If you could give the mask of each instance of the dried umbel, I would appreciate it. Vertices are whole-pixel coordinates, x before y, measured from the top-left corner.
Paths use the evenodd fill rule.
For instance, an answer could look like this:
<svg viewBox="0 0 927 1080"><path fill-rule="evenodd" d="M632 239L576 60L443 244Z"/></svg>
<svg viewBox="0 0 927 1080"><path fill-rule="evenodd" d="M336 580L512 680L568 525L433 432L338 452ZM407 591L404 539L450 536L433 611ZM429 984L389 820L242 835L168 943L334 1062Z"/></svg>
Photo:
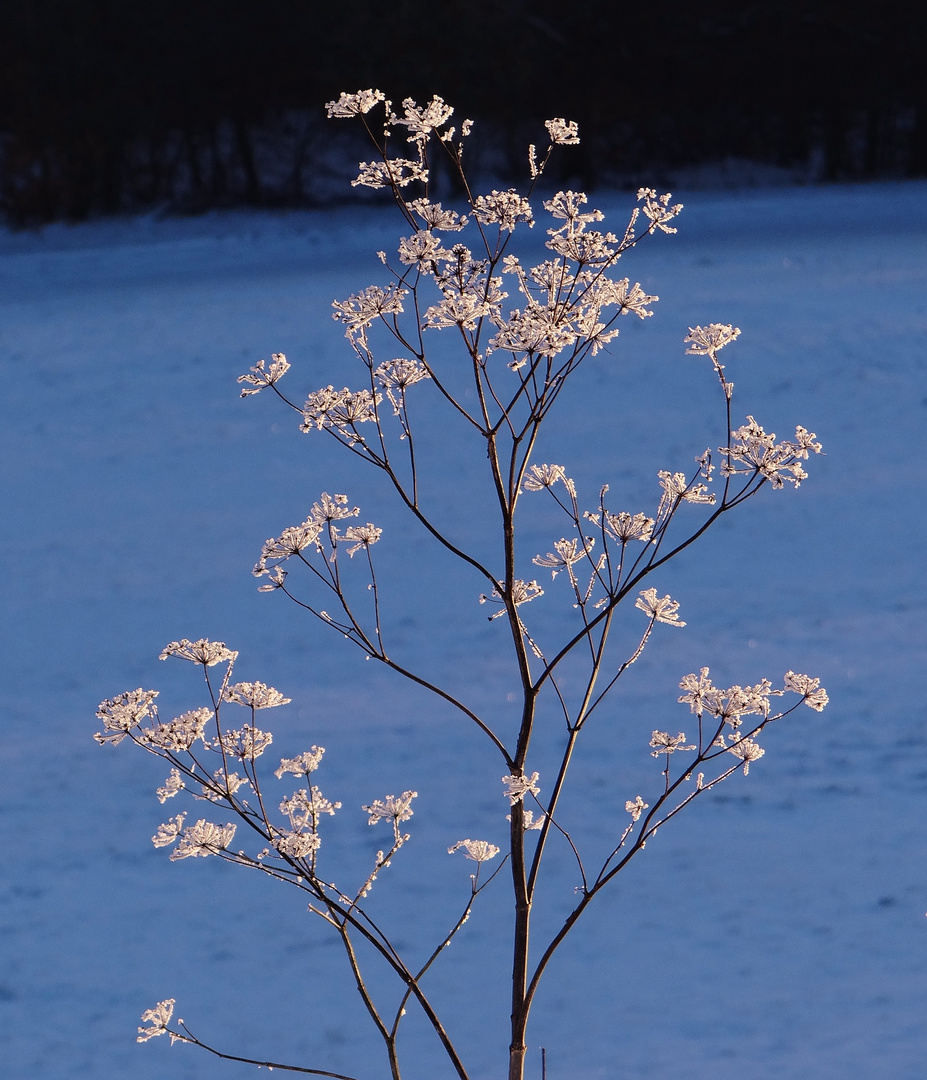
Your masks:
<svg viewBox="0 0 927 1080"><path fill-rule="evenodd" d="M200 666L207 695L174 720L160 720L153 690L131 690L100 704L100 744L132 743L164 759L169 774L155 796L208 801L229 820L223 824L181 811L159 826L151 841L176 860L211 856L253 869L300 890L311 914L340 939L362 1002L383 1042L392 1080L400 1079L398 1035L408 1008L420 1009L458 1078L469 1080L465 1059L444 1025L423 977L467 922L482 891L511 882L511 1007L506 1008L509 1080L523 1080L529 1014L551 959L581 917L664 824L712 788L763 759L765 730L803 704L818 713L828 702L818 679L788 671L783 682L714 687L707 667L682 677L680 703L690 708L689 733L667 723L622 748L643 769L639 793L617 792L627 816L609 814L615 835L600 849L581 836L583 821L562 797L570 785L586 790L575 747L589 723L606 723L608 698L655 634L684 628L679 602L657 587L660 568L763 488L799 487L810 455L822 452L815 435L799 425L794 440L779 441L749 414L739 428L732 423L733 384L718 356L741 336L730 323L688 328L686 354L709 359L720 389L717 426L707 448L650 476L650 501L616 505L607 482L588 500L566 466L536 458L540 429L587 358L613 348L627 315L649 321L658 300L617 266L644 239L674 232L682 207L669 194L642 187L624 225L612 231L581 191L561 190L539 201L534 190L554 151L580 142L577 124L562 117L546 121L546 150L528 149L528 188L474 192L463 163L472 123L452 124L454 109L437 95L425 106L406 98L399 111L375 88L329 101L328 116L363 124L375 148L352 184L390 191L405 227L393 257L379 251L381 280L331 305L357 363L357 381L337 379L290 399L285 391L292 366L280 352L240 377L243 398L269 391L296 412L303 434L332 440L376 471L430 538L474 577L473 598L493 611L481 626L496 651L508 650L516 727L433 680L413 650L394 654L377 569L381 546L404 542L361 515L346 494L327 492L263 545L254 569L262 592L281 593L372 661L440 697L498 757L504 788L472 803L484 809L485 839L455 839L470 829L450 820L447 851L477 865L463 887L462 910L448 933L408 952L365 904L381 874L410 842L415 790L377 797L357 809L387 842L355 882L335 882L327 869L329 819L343 808L315 783L325 750L292 746L286 730L276 742L263 717L291 700L261 681L231 681L237 652L209 640L171 642L162 653ZM493 525L492 542L470 547L440 521L419 480L424 467L445 478L486 470L492 500L475 517ZM427 411L464 426L473 458L420 447L418 417ZM545 940L541 928L552 925L537 884L551 845L562 845L572 869L556 901L560 927ZM161 1035L202 1046L166 999L144 1014L139 1042ZM467 196L457 209L435 200L430 185L436 153L446 159ZM400 985L399 1007L373 992L357 944L383 962ZM540 551L523 543L522 520L542 512L560 521ZM538 224L547 231L545 258L522 261L517 242ZM349 1080L314 1063L285 1069ZM546 591L530 574L531 565L552 573ZM287 753L275 768L268 750L282 743ZM544 745L559 745L559 759L543 759ZM418 589L417 566L409 566L410 590Z"/></svg>

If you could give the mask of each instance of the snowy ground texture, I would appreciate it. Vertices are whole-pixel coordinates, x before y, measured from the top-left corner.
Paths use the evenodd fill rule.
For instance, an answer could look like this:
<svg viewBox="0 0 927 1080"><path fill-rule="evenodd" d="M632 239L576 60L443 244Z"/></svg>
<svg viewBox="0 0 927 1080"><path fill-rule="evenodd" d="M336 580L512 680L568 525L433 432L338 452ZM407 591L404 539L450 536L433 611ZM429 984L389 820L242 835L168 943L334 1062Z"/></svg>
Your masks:
<svg viewBox="0 0 927 1080"><path fill-rule="evenodd" d="M148 839L167 815L152 795L165 770L132 747L93 744L97 702L136 685L161 689L166 712L201 705L195 668L156 662L166 641L207 636L241 650L237 676L272 683L294 700L274 715L275 750L292 755L317 742L329 750L318 783L346 806L331 825L332 872L351 876L382 842L358 807L391 791L419 790L412 842L376 887L373 903L403 942L437 941L463 904L470 864L442 852L462 836L504 837L501 765L445 709L397 684L275 595L259 595L249 571L265 538L302 519L322 490L346 491L385 532L378 553L394 587L396 645L486 709L503 713L512 687L500 623L487 623L476 579L454 578L374 481L320 434L305 437L267 395L241 402L234 379L260 357L286 351L293 393L361 382L328 304L383 278L373 252L394 247L400 224L388 213L346 210L278 216L232 214L185 221L135 220L0 236L0 307L3 620L0 935L0 1054L8 1080L209 1080L254 1074L185 1046L133 1042L140 1012L169 996L196 1033L229 1051L380 1079L388 1074L333 942L284 888L213 859L171 863ZM624 320L621 338L581 374L536 459L566 463L591 507L602 482L632 511L655 503L657 469L684 469L718 435L718 393L706 361L683 357L686 327L716 321L739 324L744 336L726 352L738 423L747 412L784 438L801 422L825 443L800 491L765 492L652 584L680 601L687 629L658 632L578 764L586 777L571 811L594 843L611 835L613 811L660 776L646 744L650 729L684 730L690 716L675 700L680 676L708 664L721 684L780 678L788 667L822 677L832 702L821 716L805 709L765 737L766 757L665 829L580 928L551 970L531 1029L531 1077L540 1076L539 1045L547 1046L549 1080L922 1080L927 1049L927 717L925 707L925 520L927 516L927 186L881 186L692 196L676 237L656 236L622 270L662 298L652 321ZM502 879L435 970L433 986L477 1080L497 1080L506 1054ZM461 530L479 513L455 464L466 450L456 431L439 427L447 456L432 493L442 519ZM437 1080L450 1074L432 1036L411 1016L406 1048L409 1080ZM543 597L545 627L572 614L559 578ZM534 551L548 551L563 526L539 519ZM633 196L594 199L619 225ZM562 905L574 884L568 858L555 854Z"/></svg>

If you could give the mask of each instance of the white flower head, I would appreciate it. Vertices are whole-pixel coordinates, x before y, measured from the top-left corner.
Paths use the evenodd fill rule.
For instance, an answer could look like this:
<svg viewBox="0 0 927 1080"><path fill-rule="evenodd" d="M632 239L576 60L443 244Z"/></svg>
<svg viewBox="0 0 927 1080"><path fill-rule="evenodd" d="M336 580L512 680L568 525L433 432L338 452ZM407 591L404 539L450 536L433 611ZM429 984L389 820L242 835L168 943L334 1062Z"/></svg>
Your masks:
<svg viewBox="0 0 927 1080"><path fill-rule="evenodd" d="M172 797L179 793L185 786L179 770L176 768L172 768L163 786L158 788L156 791L159 803L163 804L167 799Z"/></svg>
<svg viewBox="0 0 927 1080"><path fill-rule="evenodd" d="M368 113L378 102L385 101L385 96L377 89L368 89L352 94L343 92L337 100L326 103L327 117L332 118L348 118Z"/></svg>
<svg viewBox="0 0 927 1080"><path fill-rule="evenodd" d="M373 825L383 819L397 824L413 817L411 802L419 794L414 791L405 791L401 796L387 795L384 800L374 800L370 806L361 806L368 815L368 824Z"/></svg>
<svg viewBox="0 0 927 1080"><path fill-rule="evenodd" d="M653 748L651 756L658 757L664 754L668 755L678 751L689 751L697 749L694 745L685 745L685 734L681 731L675 737L666 732L654 730L649 744Z"/></svg>
<svg viewBox="0 0 927 1080"><path fill-rule="evenodd" d="M263 731L250 724L239 730L232 730L222 733L219 740L221 747L226 754L243 759L252 759L260 756L273 740L272 733Z"/></svg>
<svg viewBox="0 0 927 1080"><path fill-rule="evenodd" d="M522 485L526 491L534 492L552 488L555 483L559 481L563 483L571 495L575 495L575 486L572 480L566 476L564 466L553 464L538 464L530 466Z"/></svg>
<svg viewBox="0 0 927 1080"><path fill-rule="evenodd" d="M203 740L205 727L214 714L211 709L204 707L199 709L187 711L167 724L161 724L149 729L143 729L140 735L140 741L149 746L153 746L171 752L187 752L196 740Z"/></svg>
<svg viewBox="0 0 927 1080"><path fill-rule="evenodd" d="M190 857L205 857L217 854L228 847L235 835L236 827L233 823L221 826L200 819L192 826L185 828L176 847L169 856L171 862Z"/></svg>
<svg viewBox="0 0 927 1080"><path fill-rule="evenodd" d="M157 833L151 838L154 846L159 848L174 843L178 838L181 833L186 815L185 811L173 817L169 822L158 825Z"/></svg>
<svg viewBox="0 0 927 1080"><path fill-rule="evenodd" d="M517 579L513 582L511 594L513 602L516 606L529 602L542 595L544 591L535 580L528 582L521 579ZM483 604L491 601L502 602L503 593L500 586L493 589L491 595L481 594L478 603ZM489 617L490 621L505 615L505 607Z"/></svg>
<svg viewBox="0 0 927 1080"><path fill-rule="evenodd" d="M677 627L682 627L687 624L678 618L678 611L679 603L672 600L669 594L659 599L655 588L650 588L641 592L635 603L635 607L643 612L654 621Z"/></svg>
<svg viewBox="0 0 927 1080"><path fill-rule="evenodd" d="M700 326L690 327L687 335L683 341L690 346L686 351L686 355L706 355L714 358L718 351L738 338L742 331L730 324L723 324L713 323L705 327Z"/></svg>
<svg viewBox="0 0 927 1080"><path fill-rule="evenodd" d="M530 202L512 188L502 192L494 190L488 195L477 197L473 204L473 213L479 223L485 225L497 224L500 229L512 232L518 223L526 223L533 228L534 221Z"/></svg>
<svg viewBox="0 0 927 1080"><path fill-rule="evenodd" d="M763 756L766 751L750 738L741 738L735 735L735 742L727 748L728 752L743 761L743 771L746 776L749 772L750 764Z"/></svg>
<svg viewBox="0 0 927 1080"><path fill-rule="evenodd" d="M670 205L671 193L666 193L657 197L656 190L649 188L640 188L638 192L638 200L643 202L642 211L651 221L651 227L670 234L675 233L678 229L667 224L683 210L683 204Z"/></svg>
<svg viewBox="0 0 927 1080"><path fill-rule="evenodd" d="M291 367L283 353L274 353L269 367L265 371L265 360L261 359L250 369L250 373L239 376L236 382L250 384L243 388L240 395L242 398L258 393L266 387L274 385Z"/></svg>
<svg viewBox="0 0 927 1080"><path fill-rule="evenodd" d="M562 118L555 118L544 122L553 145L577 145L581 142L578 133L578 124L573 121L567 121Z"/></svg>
<svg viewBox="0 0 927 1080"><path fill-rule="evenodd" d="M324 747L312 746L309 751L303 753L292 759L281 758L280 766L274 773L279 780L285 774L290 773L301 776L307 776L318 768L325 751Z"/></svg>
<svg viewBox="0 0 927 1080"><path fill-rule="evenodd" d="M104 730L95 734L94 739L102 745L107 742L117 745L123 740L130 730L147 717L156 715L154 701L159 691L138 689L125 692L112 699L106 699L100 704L96 713L97 718L103 721Z"/></svg>
<svg viewBox="0 0 927 1080"><path fill-rule="evenodd" d="M466 858L481 863L492 859L499 854L500 848L486 841L480 840L472 840L468 838L459 841L448 849L448 853L452 854L459 850L463 850Z"/></svg>
<svg viewBox="0 0 927 1080"><path fill-rule="evenodd" d="M176 999L167 999L157 1003L155 1007L144 1012L141 1017L142 1023L152 1025L148 1028L139 1026L137 1042L145 1042L154 1037L160 1036L167 1033L167 1026L171 1019Z"/></svg>
<svg viewBox="0 0 927 1080"><path fill-rule="evenodd" d="M229 650L224 642L214 642L204 639L193 641L185 639L168 643L159 655L159 660L164 660L169 657L174 656L207 666L214 666L222 662L234 662L238 655L237 651Z"/></svg>
<svg viewBox="0 0 927 1080"><path fill-rule="evenodd" d="M256 710L275 707L289 703L293 699L286 698L277 690L260 682L240 682L227 687L222 695L224 701L250 707Z"/></svg>
<svg viewBox="0 0 927 1080"><path fill-rule="evenodd" d="M362 549L367 549L378 542L382 533L382 529L369 522L362 526L349 526L346 530L342 540L351 544L346 553L351 557L358 551Z"/></svg>
<svg viewBox="0 0 927 1080"><path fill-rule="evenodd" d="M826 690L820 688L820 679L813 678L806 675L798 674L790 670L785 674L785 689L803 695L804 704L817 711L821 712L828 703L829 699Z"/></svg>
<svg viewBox="0 0 927 1080"><path fill-rule="evenodd" d="M649 804L643 801L642 797L638 795L634 800L627 800L625 804L625 809L631 816L633 821L637 822L640 818L643 811L649 808Z"/></svg>
<svg viewBox="0 0 927 1080"><path fill-rule="evenodd" d="M535 796L539 795L540 789L538 785L539 773L535 771L529 777L523 773L519 775L507 775L502 777L502 782L507 786L503 794L509 799L510 805L523 802L525 795L529 793Z"/></svg>

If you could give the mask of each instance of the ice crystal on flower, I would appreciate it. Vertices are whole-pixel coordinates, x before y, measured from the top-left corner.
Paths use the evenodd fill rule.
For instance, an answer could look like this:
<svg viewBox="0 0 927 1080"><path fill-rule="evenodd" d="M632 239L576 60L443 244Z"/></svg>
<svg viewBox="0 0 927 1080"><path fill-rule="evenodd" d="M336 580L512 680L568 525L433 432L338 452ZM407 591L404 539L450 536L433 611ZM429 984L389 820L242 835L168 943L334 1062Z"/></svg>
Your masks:
<svg viewBox="0 0 927 1080"><path fill-rule="evenodd" d="M337 494L330 496L326 491L320 495L319 501L313 504L310 515L313 520L322 523L329 523L336 520L341 520L356 516L360 513L358 507L349 508L347 495Z"/></svg>
<svg viewBox="0 0 927 1080"><path fill-rule="evenodd" d="M404 99L402 104L405 111L403 117L391 117L391 123L405 126L410 132L408 142L425 143L432 132L445 124L450 118L455 110L436 94L427 106L420 106L411 98Z"/></svg>
<svg viewBox="0 0 927 1080"><path fill-rule="evenodd" d="M467 224L467 218L451 210L443 210L441 203L434 203L425 198L410 201L407 207L420 217L429 229L444 231L460 231Z"/></svg>
<svg viewBox="0 0 927 1080"><path fill-rule="evenodd" d="M174 817L169 822L158 825L157 833L151 838L154 846L158 848L170 845L177 840L182 831L186 813L182 812Z"/></svg>
<svg viewBox="0 0 927 1080"><path fill-rule="evenodd" d="M238 377L237 382L251 384L241 390L241 398L258 393L263 389L274 384L289 370L290 366L283 353L273 353L270 367L265 370L265 360L261 359L250 370L250 374L244 374Z"/></svg>
<svg viewBox="0 0 927 1080"><path fill-rule="evenodd" d="M633 821L637 822L640 818L644 810L649 808L649 805L638 795L635 799L626 801L625 805L625 809L631 816Z"/></svg>
<svg viewBox="0 0 927 1080"><path fill-rule="evenodd" d="M787 481L797 488L808 475L799 462L808 459L809 452L821 453L821 443L815 442L815 434L801 427L796 429L796 442L785 440L777 444L775 433L767 433L751 416L747 416L747 423L732 433L735 441L730 447L721 447L720 451L728 456L721 468L722 475L728 476L759 473L776 489L781 489Z"/></svg>
<svg viewBox="0 0 927 1080"><path fill-rule="evenodd" d="M300 859L317 851L321 843L320 837L314 832L307 833L292 831L273 838L272 844L280 854L293 859Z"/></svg>
<svg viewBox="0 0 927 1080"><path fill-rule="evenodd" d="M388 398L393 407L394 415L401 416L405 392L407 388L420 381L432 378L423 363L413 359L397 358L392 360L382 362L374 371L374 377L385 390Z"/></svg>
<svg viewBox="0 0 927 1080"><path fill-rule="evenodd" d="M280 803L280 811L289 817L292 829L299 831L309 828L314 831L322 814L334 815L336 810L341 808L341 803L328 800L317 786L312 786L309 790L301 789Z"/></svg>
<svg viewBox="0 0 927 1080"><path fill-rule="evenodd" d="M179 770L176 768L172 768L163 786L156 789L156 793L159 803L163 804L168 798L172 798L182 790L185 786Z"/></svg>
<svg viewBox="0 0 927 1080"><path fill-rule="evenodd" d="M500 848L486 841L478 840L472 840L468 838L457 842L452 847L448 848L448 853L452 854L459 850L463 850L466 858L481 863L492 859L499 854Z"/></svg>
<svg viewBox="0 0 927 1080"><path fill-rule="evenodd" d="M632 313L642 319L653 316L653 311L646 306L659 300L659 296L646 294L638 283L630 286L630 278L624 278L618 281L606 281L603 285L601 303L618 306L620 314L625 315Z"/></svg>
<svg viewBox="0 0 927 1080"><path fill-rule="evenodd" d="M160 1036L167 1033L167 1026L171 1019L176 999L167 999L157 1003L155 1007L144 1012L141 1017L142 1023L152 1025L148 1027L138 1027L138 1033L137 1042L145 1042L151 1038Z"/></svg>
<svg viewBox="0 0 927 1080"><path fill-rule="evenodd" d="M326 102L327 117L332 118L348 118L367 113L378 103L387 99L379 90L369 89L352 94L343 92L337 101Z"/></svg>
<svg viewBox="0 0 927 1080"><path fill-rule="evenodd" d="M539 779L539 773L535 771L529 777L523 773L519 775L506 775L501 778L506 787L503 795L509 799L511 805L522 802L525 795L529 793L535 796L539 795L540 789L537 783Z"/></svg>
<svg viewBox="0 0 927 1080"><path fill-rule="evenodd" d="M351 182L351 186L366 186L377 189L387 187L403 187L414 181L428 182L429 172L420 162L402 158L380 161L359 163L360 172L357 178Z"/></svg>
<svg viewBox="0 0 927 1080"><path fill-rule="evenodd" d="M349 526L341 540L353 545L346 549L350 557L363 548L365 549L378 542L382 533L382 529L369 522L362 526Z"/></svg>
<svg viewBox="0 0 927 1080"><path fill-rule="evenodd" d="M635 607L643 612L650 618L658 622L673 626L682 627L687 624L678 618L679 603L671 599L669 595L658 598L656 588L650 588L641 592L635 603Z"/></svg>
<svg viewBox="0 0 927 1080"><path fill-rule="evenodd" d="M785 689L803 695L804 703L816 711L821 711L828 703L829 699L826 690L820 688L820 679L810 677L806 675L798 674L790 670L785 674Z"/></svg>
<svg viewBox="0 0 927 1080"><path fill-rule="evenodd" d="M303 421L299 429L305 433L329 427L337 430L353 442L356 438L352 430L358 423L377 422L376 407L382 399L379 393L375 395L365 389L353 392L347 387L337 391L331 385L309 394L303 410Z"/></svg>
<svg viewBox="0 0 927 1080"><path fill-rule="evenodd" d="M765 754L765 750L758 745L755 741L747 737L734 736L735 740L732 745L727 747L727 751L743 761L743 769L744 775L748 775L751 762L757 760Z"/></svg>
<svg viewBox="0 0 927 1080"><path fill-rule="evenodd" d="M477 197L473 204L473 213L478 222L483 225L497 224L500 229L512 232L518 223L526 223L533 227L534 221L530 202L515 191L514 187L502 192L494 190L488 195Z"/></svg>
<svg viewBox="0 0 927 1080"><path fill-rule="evenodd" d="M632 515L626 512L612 513L604 510L604 515L586 511L583 516L598 526L603 527L607 535L623 544L631 540L638 540L646 543L651 539L655 520L642 513Z"/></svg>
<svg viewBox="0 0 927 1080"><path fill-rule="evenodd" d="M284 774L307 775L317 769L326 750L322 747L312 746L309 751L303 753L292 759L282 758L280 766L275 772L276 778L281 779Z"/></svg>
<svg viewBox="0 0 927 1080"><path fill-rule="evenodd" d="M204 738L205 725L214 715L211 709L205 707L187 712L168 723L161 724L149 729L143 729L140 735L140 741L147 745L156 747L171 752L188 751L194 742Z"/></svg>
<svg viewBox="0 0 927 1080"><path fill-rule="evenodd" d="M243 759L251 759L261 755L264 751L273 741L272 733L263 731L249 724L240 730L232 730L222 733L220 737L220 744L225 753Z"/></svg>
<svg viewBox="0 0 927 1080"><path fill-rule="evenodd" d="M678 501L714 505L716 497L713 493L708 492L707 485L700 483L690 484L685 475L680 472L672 473L662 470L657 473L663 492L657 514L657 520L662 520L674 507Z"/></svg>
<svg viewBox="0 0 927 1080"><path fill-rule="evenodd" d="M219 802L224 798L228 798L236 794L242 786L250 785L250 781L245 777L241 777L235 772L228 773L225 769L219 768L213 774L213 785L202 784L203 798L212 802Z"/></svg>
<svg viewBox="0 0 927 1080"><path fill-rule="evenodd" d="M405 791L401 796L387 795L384 800L374 800L371 805L361 807L369 815L368 824L373 825L381 820L385 820L397 823L410 819L413 814L410 803L419 794L414 791Z"/></svg>
<svg viewBox="0 0 927 1080"><path fill-rule="evenodd" d="M138 689L125 692L112 699L106 699L100 704L96 713L97 718L103 721L104 731L95 734L94 739L102 745L107 742L117 745L123 740L130 730L147 717L156 715L154 700L158 695L158 691Z"/></svg>
<svg viewBox="0 0 927 1080"><path fill-rule="evenodd" d="M528 582L517 578L513 583L511 595L513 603L517 606L528 602L542 595L544 591L535 580ZM480 604L491 602L502 602L503 598L502 585L493 588L491 595L481 594L479 598ZM504 607L499 611L489 617L491 621L504 615L505 611Z"/></svg>
<svg viewBox="0 0 927 1080"><path fill-rule="evenodd" d="M721 324L713 323L706 327L698 326L689 328L688 334L683 341L691 346L686 351L686 355L707 355L714 359L717 352L740 336L741 330L729 324Z"/></svg>
<svg viewBox="0 0 927 1080"><path fill-rule="evenodd" d="M235 835L236 827L233 823L220 826L201 819L192 826L185 828L176 846L169 857L172 862L191 857L204 857L217 854L228 847Z"/></svg>
<svg viewBox="0 0 927 1080"><path fill-rule="evenodd" d="M523 482L524 490L534 492L550 488L558 481L563 483L571 495L575 495L575 486L572 480L566 476L564 466L552 464L542 464L538 465L531 465Z"/></svg>
<svg viewBox="0 0 927 1080"><path fill-rule="evenodd" d="M578 133L578 124L573 121L567 121L562 118L555 118L544 122L553 145L577 145L581 142Z"/></svg>
<svg viewBox="0 0 927 1080"><path fill-rule="evenodd" d="M333 301L331 306L335 309L332 318L344 324L348 336L368 326L377 319L389 315L396 315L403 312L402 300L408 291L395 285L385 287L371 286L343 301Z"/></svg>
<svg viewBox="0 0 927 1080"><path fill-rule="evenodd" d="M689 705L692 712L697 715L707 713L736 728L740 726L742 717L746 715L760 715L767 718L770 711L770 695L782 692L773 690L770 681L765 679L752 686L735 685L725 689L714 687L709 677L709 668L703 667L698 677L693 673L684 676L679 685L685 692L677 701Z"/></svg>
<svg viewBox="0 0 927 1080"><path fill-rule="evenodd" d="M559 572L586 556L593 543L592 538L586 538L584 542L575 537L571 539L562 539L554 543L555 553L549 553L545 556L537 555L531 561L536 565L552 569L552 580L556 577Z"/></svg>
<svg viewBox="0 0 927 1080"><path fill-rule="evenodd" d="M664 754L668 755L678 751L689 751L697 749L694 745L685 745L685 734L681 731L675 737L666 732L654 730L649 745L653 748L651 756L658 757Z"/></svg>
<svg viewBox="0 0 927 1080"><path fill-rule="evenodd" d="M206 639L202 639L192 642L187 639L168 643L159 655L159 660L164 660L169 657L174 656L207 666L214 666L222 662L234 662L238 655L237 651L229 650L224 642L212 642Z"/></svg>
<svg viewBox="0 0 927 1080"><path fill-rule="evenodd" d="M312 545L318 546L318 539L323 526L322 522L311 517L300 525L286 528L278 538L270 538L264 543L259 561L253 570L254 576L263 576L267 571L267 561L272 560L284 561Z"/></svg>
<svg viewBox="0 0 927 1080"><path fill-rule="evenodd" d="M646 188L640 188L638 192L638 201L643 201L642 211L649 218L653 226L665 233L677 233L677 228L668 226L667 222L675 218L683 209L683 204L668 205L672 195L669 192L658 197L654 189Z"/></svg>
<svg viewBox="0 0 927 1080"><path fill-rule="evenodd" d="M279 691L260 682L240 682L227 687L223 695L224 701L251 707L256 710L275 707L289 703L291 699L284 697Z"/></svg>
<svg viewBox="0 0 927 1080"><path fill-rule="evenodd" d="M441 240L430 231L420 230L410 237L405 237L400 240L398 251L401 262L406 265L412 265L417 264L427 272L438 260L448 258L449 252L441 244Z"/></svg>

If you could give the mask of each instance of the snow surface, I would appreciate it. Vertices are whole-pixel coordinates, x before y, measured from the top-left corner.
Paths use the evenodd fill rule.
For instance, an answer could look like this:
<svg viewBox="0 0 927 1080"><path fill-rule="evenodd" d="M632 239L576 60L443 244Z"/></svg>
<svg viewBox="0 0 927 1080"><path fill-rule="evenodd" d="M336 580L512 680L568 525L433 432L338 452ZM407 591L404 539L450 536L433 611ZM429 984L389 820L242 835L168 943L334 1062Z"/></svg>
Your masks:
<svg viewBox="0 0 927 1080"><path fill-rule="evenodd" d="M202 703L194 667L155 659L167 640L208 636L241 650L237 675L274 684L295 700L271 725L281 755L326 745L319 786L345 804L324 841L331 874L355 881L385 835L368 828L358 806L390 791L419 790L412 842L377 885L371 901L402 942L438 941L464 904L470 864L443 851L462 836L503 837L500 761L445 709L382 672L277 596L258 595L249 572L265 538L302 519L321 490L346 491L385 532L377 553L390 584L394 647L505 721L512 680L498 623L487 624L476 579L453 573L366 473L320 434L305 436L267 394L241 402L234 380L261 356L286 351L292 392L359 382L329 303L383 277L372 252L395 245L397 219L369 208L272 216L240 212L187 220L135 219L0 235L0 352L4 373L0 432L3 658L0 931L0 1053L8 1080L185 1080L254 1075L189 1047L133 1042L140 1012L169 996L196 1033L227 1050L380 1079L388 1074L333 941L284 887L211 859L171 864L148 838L176 807L153 799L165 769L132 747L93 744L97 702L136 685L161 689L165 712ZM568 810L589 844L606 843L627 799L660 781L646 744L650 728L685 729L689 712L675 702L679 676L708 664L720 683L780 677L788 667L822 677L832 702L822 715L804 709L764 737L765 758L667 826L584 921L550 970L530 1031L532 1077L547 1046L549 1080L921 1080L927 1048L927 728L925 724L925 421L927 417L927 186L912 184L696 195L673 237L658 236L627 259L626 272L662 297L652 321L627 320L613 350L589 362L535 458L566 463L591 507L601 482L631 511L654 504L657 468L682 469L718 434L718 391L706 362L683 356L686 326L730 320L744 335L726 354L738 418L750 413L784 438L801 422L825 445L800 491L765 492L652 582L678 599L688 628L658 633L581 755L585 779ZM477 1080L503 1076L507 891L499 878L430 981ZM458 469L464 438L441 418L428 431L446 455L430 490L440 518L463 534L482 525L474 483ZM451 1075L432 1036L410 1012L406 1076L434 1080ZM576 877L564 852L554 851L539 927L554 927ZM533 607L546 633L572 615L560 578ZM540 509L527 545L547 552L563 526ZM593 200L622 221L632 198L612 194ZM536 748L543 784L555 737Z"/></svg>

